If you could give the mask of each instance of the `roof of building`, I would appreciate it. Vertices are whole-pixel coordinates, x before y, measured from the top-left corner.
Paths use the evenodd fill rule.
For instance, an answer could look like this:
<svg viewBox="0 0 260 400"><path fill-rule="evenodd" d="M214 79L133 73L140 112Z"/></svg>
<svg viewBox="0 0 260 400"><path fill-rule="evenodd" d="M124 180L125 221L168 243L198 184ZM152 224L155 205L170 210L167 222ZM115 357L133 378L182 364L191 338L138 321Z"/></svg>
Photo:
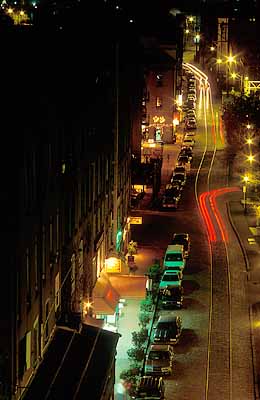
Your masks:
<svg viewBox="0 0 260 400"><path fill-rule="evenodd" d="M80 333L74 330L64 327L60 327L56 328L54 335L42 361L36 371L31 383L24 392L22 398L24 400L31 400L56 399L71 400L76 394L77 399L85 399L91 392L91 400L100 399L107 383L114 360L119 334L111 332L89 325L84 325Z"/></svg>

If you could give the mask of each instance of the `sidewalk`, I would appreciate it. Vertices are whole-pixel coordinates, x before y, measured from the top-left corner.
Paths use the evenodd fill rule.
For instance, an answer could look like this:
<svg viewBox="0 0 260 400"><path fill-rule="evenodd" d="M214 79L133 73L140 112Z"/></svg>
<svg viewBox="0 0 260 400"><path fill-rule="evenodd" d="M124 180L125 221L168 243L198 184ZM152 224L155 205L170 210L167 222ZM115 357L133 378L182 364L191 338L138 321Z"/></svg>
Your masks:
<svg viewBox="0 0 260 400"><path fill-rule="evenodd" d="M229 216L232 226L240 244L245 260L248 279L248 296L251 328L253 355L255 389L256 399L259 399L260 369L260 249L259 245L260 241L260 234L255 227L256 223L256 219L251 213L244 215L244 208L240 201L233 201L228 203Z"/></svg>
<svg viewBox="0 0 260 400"><path fill-rule="evenodd" d="M118 325L118 331L121 335L117 347L116 361L115 382L115 400L126 400L130 399L126 393L122 394L120 391L120 374L123 370L127 370L130 366L127 354L127 350L133 347L132 344L132 332L140 330L139 321L140 299L128 298L130 299L126 299L126 303L119 318ZM138 247L138 252L135 256L135 260L137 267L136 276L140 275L143 276L147 272L147 268L151 265L156 257L155 249L148 247Z"/></svg>

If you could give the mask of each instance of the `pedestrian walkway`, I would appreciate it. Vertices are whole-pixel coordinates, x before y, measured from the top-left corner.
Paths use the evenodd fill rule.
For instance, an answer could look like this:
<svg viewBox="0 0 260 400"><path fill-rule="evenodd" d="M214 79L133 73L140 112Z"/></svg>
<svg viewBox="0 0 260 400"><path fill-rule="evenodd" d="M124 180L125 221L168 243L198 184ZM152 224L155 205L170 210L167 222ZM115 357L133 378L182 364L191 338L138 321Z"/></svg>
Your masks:
<svg viewBox="0 0 260 400"><path fill-rule="evenodd" d="M259 400L260 368L260 249L259 245L260 241L260 234L256 228L256 218L251 214L244 214L244 207L241 201L233 201L229 203L229 214L231 223L236 234L243 252L246 265L246 269L248 273L248 296L251 325L254 370L255 388L255 398Z"/></svg>

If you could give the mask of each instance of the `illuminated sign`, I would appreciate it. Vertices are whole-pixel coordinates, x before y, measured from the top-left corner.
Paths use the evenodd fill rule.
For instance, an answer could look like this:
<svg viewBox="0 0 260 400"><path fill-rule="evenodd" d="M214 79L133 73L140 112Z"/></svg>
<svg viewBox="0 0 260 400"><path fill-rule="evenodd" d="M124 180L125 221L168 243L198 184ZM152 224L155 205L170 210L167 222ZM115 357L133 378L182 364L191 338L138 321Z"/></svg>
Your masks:
<svg viewBox="0 0 260 400"><path fill-rule="evenodd" d="M115 258L117 257L111 257L105 260L105 271L109 273L117 273L121 272L121 259Z"/></svg>
<svg viewBox="0 0 260 400"><path fill-rule="evenodd" d="M142 217L130 217L130 224L142 224Z"/></svg>

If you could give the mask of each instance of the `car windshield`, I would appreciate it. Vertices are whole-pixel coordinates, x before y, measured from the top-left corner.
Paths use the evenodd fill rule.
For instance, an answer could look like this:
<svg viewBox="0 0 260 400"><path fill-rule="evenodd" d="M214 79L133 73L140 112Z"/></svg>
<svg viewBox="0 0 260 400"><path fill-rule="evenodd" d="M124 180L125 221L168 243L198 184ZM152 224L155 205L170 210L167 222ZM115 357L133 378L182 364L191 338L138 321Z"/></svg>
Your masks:
<svg viewBox="0 0 260 400"><path fill-rule="evenodd" d="M165 258L165 261L182 261L182 255L179 253L168 253Z"/></svg>
<svg viewBox="0 0 260 400"><path fill-rule="evenodd" d="M162 296L163 298L180 297L181 295L181 293L178 287L176 290L171 289L167 289L163 291Z"/></svg>
<svg viewBox="0 0 260 400"><path fill-rule="evenodd" d="M178 173L174 175L174 179L177 180L184 180L184 175L179 173Z"/></svg>
<svg viewBox="0 0 260 400"><path fill-rule="evenodd" d="M149 354L148 358L151 360L168 360L169 358L169 353L166 351L150 351Z"/></svg>
<svg viewBox="0 0 260 400"><path fill-rule="evenodd" d="M183 245L185 250L188 248L188 243L186 239L181 237L175 237L172 242L173 245L178 244Z"/></svg>
<svg viewBox="0 0 260 400"><path fill-rule="evenodd" d="M163 276L162 281L179 281L179 276L177 274L173 274L169 275L167 274Z"/></svg>
<svg viewBox="0 0 260 400"><path fill-rule="evenodd" d="M158 329L165 329L169 330L173 333L176 333L177 332L177 328L176 323L175 321L171 322L159 322L157 326Z"/></svg>

